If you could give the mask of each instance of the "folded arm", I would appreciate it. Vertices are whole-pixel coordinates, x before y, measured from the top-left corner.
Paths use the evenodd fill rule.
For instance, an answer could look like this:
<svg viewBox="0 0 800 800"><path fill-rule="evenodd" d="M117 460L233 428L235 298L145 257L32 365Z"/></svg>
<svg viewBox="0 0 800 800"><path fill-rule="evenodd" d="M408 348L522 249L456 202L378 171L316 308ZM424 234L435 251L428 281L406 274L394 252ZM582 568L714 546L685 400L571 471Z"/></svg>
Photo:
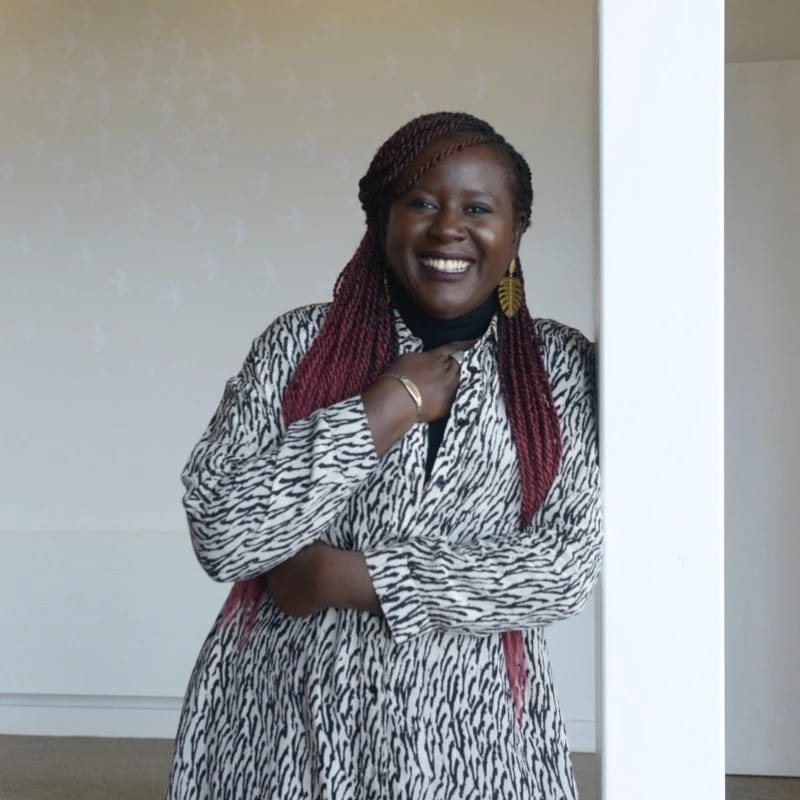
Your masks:
<svg viewBox="0 0 800 800"><path fill-rule="evenodd" d="M554 383L562 407L561 416L564 447L560 471L543 504L526 530L477 531L470 544L454 546L422 534L377 546L364 553L371 582L394 638L400 642L439 628L481 635L548 624L577 614L586 604L600 572L603 545L597 429L594 347L583 336L569 341L569 370L559 375Z"/></svg>

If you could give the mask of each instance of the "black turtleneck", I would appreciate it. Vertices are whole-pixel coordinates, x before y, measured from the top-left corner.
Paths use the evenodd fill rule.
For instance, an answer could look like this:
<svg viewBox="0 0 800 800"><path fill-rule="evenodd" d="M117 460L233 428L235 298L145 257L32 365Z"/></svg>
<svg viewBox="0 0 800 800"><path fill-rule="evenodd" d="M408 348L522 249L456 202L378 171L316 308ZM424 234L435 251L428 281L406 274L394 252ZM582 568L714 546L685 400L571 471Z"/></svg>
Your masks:
<svg viewBox="0 0 800 800"><path fill-rule="evenodd" d="M497 299L494 293L479 307L461 316L451 319L441 319L431 315L419 307L400 284L395 280L390 280L392 303L398 310L409 330L418 338L422 340L423 350L427 351L454 341L478 339L486 331L497 308ZM428 448L426 463L426 478L430 477L438 450L443 438L448 417L429 423Z"/></svg>

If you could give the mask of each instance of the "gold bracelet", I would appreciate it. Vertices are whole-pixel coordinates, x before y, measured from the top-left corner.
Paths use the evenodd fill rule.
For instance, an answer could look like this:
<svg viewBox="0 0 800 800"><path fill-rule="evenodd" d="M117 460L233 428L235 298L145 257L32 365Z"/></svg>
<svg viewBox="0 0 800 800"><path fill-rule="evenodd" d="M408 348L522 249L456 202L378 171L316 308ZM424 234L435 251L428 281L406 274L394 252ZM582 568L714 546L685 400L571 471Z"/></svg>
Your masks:
<svg viewBox="0 0 800 800"><path fill-rule="evenodd" d="M381 376L392 378L400 382L405 388L415 403L417 411L417 421L421 420L423 411L422 400L422 396L420 391L416 384L410 379L405 376L392 372L386 372Z"/></svg>

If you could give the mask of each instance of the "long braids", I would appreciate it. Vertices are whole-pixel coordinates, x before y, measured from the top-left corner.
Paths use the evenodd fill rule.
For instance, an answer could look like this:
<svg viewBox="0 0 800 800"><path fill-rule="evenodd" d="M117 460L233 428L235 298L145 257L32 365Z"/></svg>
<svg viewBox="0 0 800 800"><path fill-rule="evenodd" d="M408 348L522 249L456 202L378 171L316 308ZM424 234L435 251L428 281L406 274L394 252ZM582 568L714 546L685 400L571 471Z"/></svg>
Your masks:
<svg viewBox="0 0 800 800"><path fill-rule="evenodd" d="M359 199L366 214L367 230L357 250L339 277L323 327L291 377L283 399L283 414L287 425L333 403L361 393L378 378L397 355L397 338L390 305L382 284L385 266L384 242L389 210L393 198L412 187L429 168L463 148L483 144L494 147L506 160L514 190L514 209L529 225L533 196L531 174L526 160L487 123L466 113L439 112L418 117L402 127L380 147L359 184ZM562 449L560 427L536 332L523 295L522 305L513 319L498 315L498 373L517 456L521 491L520 530L528 527L558 473ZM514 709L518 721L521 717L526 674L522 634L511 630L501 636ZM260 579L237 583L227 601L222 616L227 619L242 609L252 625L263 590ZM435 141L456 136L456 140L408 173L422 151ZM521 264L516 273L522 279Z"/></svg>
<svg viewBox="0 0 800 800"><path fill-rule="evenodd" d="M334 291L334 299L329 308L323 328L311 347L292 374L283 399L283 415L287 425L335 402L358 394L377 380L397 351L397 337L388 300L375 265L381 259L381 246L375 227L371 226L367 230L356 252L337 280Z"/></svg>

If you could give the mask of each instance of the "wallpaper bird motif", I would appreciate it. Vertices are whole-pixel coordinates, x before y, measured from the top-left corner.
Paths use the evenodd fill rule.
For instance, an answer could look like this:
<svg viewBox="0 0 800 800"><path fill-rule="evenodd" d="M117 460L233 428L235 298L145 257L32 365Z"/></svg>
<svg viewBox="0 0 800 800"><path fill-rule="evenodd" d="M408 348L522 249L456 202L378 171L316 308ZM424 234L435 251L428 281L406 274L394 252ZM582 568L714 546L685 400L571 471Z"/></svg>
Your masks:
<svg viewBox="0 0 800 800"><path fill-rule="evenodd" d="M579 271L591 278L591 177L567 160L537 170L537 159L553 162L544 141L569 140L579 164L591 161L591 2L581 1L503 4L501 13L484 3L425 3L420 0L384 0L335 4L318 0L290 0L199 3L188 0L11 0L0 6L0 89L4 119L0 129L0 252L3 361L9 365L10 418L18 421L3 432L10 458L1 475L10 492L0 506L2 528L18 530L170 530L182 527L176 476L182 459L211 413L225 378L237 369L251 339L278 313L295 305L329 299L335 277L353 252L364 229L356 185L376 148L395 128L416 114L439 109L467 110L489 119L531 159L538 193L540 172L557 187L545 212L568 218L570 196L581 195L580 207L557 235L572 238L563 282ZM537 245L526 244L527 262L560 246L557 236L545 232ZM591 313L591 287L580 301ZM574 41L570 55L564 53L563 41Z"/></svg>

